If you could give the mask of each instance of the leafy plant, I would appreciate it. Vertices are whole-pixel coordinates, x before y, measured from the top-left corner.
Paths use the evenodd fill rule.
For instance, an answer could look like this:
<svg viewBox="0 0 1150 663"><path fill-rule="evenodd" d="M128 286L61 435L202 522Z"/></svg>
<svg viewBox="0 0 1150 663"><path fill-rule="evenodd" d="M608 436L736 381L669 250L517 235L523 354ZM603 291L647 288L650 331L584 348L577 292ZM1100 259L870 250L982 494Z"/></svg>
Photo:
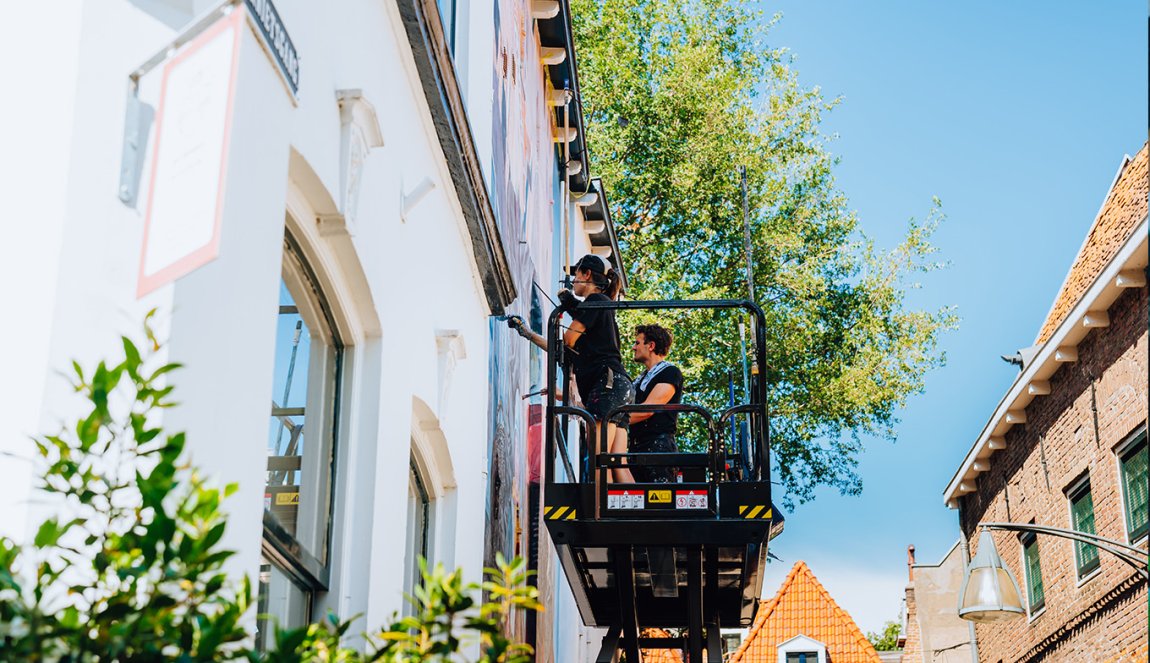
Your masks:
<svg viewBox="0 0 1150 663"><path fill-rule="evenodd" d="M277 628L270 651L253 651L243 619L251 605L251 586L246 577L237 584L222 569L233 552L219 547L227 524L221 503L236 487L215 488L184 460L185 434L167 434L153 421L158 410L173 407L172 386L163 383L178 364L158 362L159 344L149 324L145 321L146 344L142 350L128 337L122 338L123 356L112 363L101 361L90 374L74 362L70 378L76 392L84 398L86 409L71 428L34 440L43 469L38 488L49 496L60 515L47 518L27 546L0 537L0 661L207 661L246 660L266 663L458 660L462 650L478 641L483 663L518 663L530 660L530 648L505 636L511 619L519 611L540 609L535 588L526 586L526 561L499 559L482 584L463 583L461 571L423 570L423 583L412 600L418 612L367 638L366 654L342 643L352 623L330 614L324 621L295 628ZM492 600L478 604L473 595L482 588Z"/></svg>
<svg viewBox="0 0 1150 663"><path fill-rule="evenodd" d="M877 651L894 651L899 649L898 643L901 630L900 624L895 621L887 621L884 625L882 631L878 633L872 632L867 632L866 636L868 640Z"/></svg>
<svg viewBox="0 0 1150 663"><path fill-rule="evenodd" d="M73 363L72 385L85 399L88 407L72 428L34 441L44 467L38 488L53 497L53 505L66 515L49 517L40 526L31 545L21 547L0 538L0 647L6 660L63 660L67 661L191 659L220 660L240 651L247 632L239 623L249 604L250 588L245 580L238 589L228 581L221 567L233 552L216 549L226 526L219 504L236 486L216 489L180 460L186 442L183 433L167 435L151 423L154 411L170 407L172 387L163 385L164 377L179 366L170 362L153 366L158 344L150 327L145 326L148 348L142 353L129 337L122 338L124 357L112 365L101 361L88 376L78 363Z"/></svg>
<svg viewBox="0 0 1150 663"><path fill-rule="evenodd" d="M387 661L452 661L468 644L470 638L478 637L482 663L527 663L533 659L530 645L515 642L506 636L510 621L518 611L543 609L537 600L537 589L526 584L529 573L524 559L517 557L509 562L498 552L496 556L497 568L485 568L487 579L482 584L464 583L459 569L449 573L439 564L430 572L421 559L423 582L409 599L416 611L413 615L395 620L389 627L374 637L383 643L377 653ZM486 603L478 604L473 596L480 589L491 598Z"/></svg>
<svg viewBox="0 0 1150 663"><path fill-rule="evenodd" d="M834 179L836 159L819 127L823 117L839 102L800 84L786 49L771 44L771 29L779 17L765 18L755 0L571 0L592 166L610 188L613 215L626 256L631 299L748 298L740 165L746 168L755 301L765 310L772 455L787 505L812 499L816 487L825 484L854 495L863 488L855 469L864 438L894 439L898 412L909 395L922 391L924 374L945 360L937 342L942 332L957 325L951 309L919 310L910 306L907 295L919 276L939 267L930 236L943 217L937 201L924 222L911 221L900 245L883 251L867 238ZM745 316L719 312L666 313L657 320L676 336L670 359L683 367L687 399L717 410L727 404L728 371L733 370L741 401L741 351L738 328ZM652 322L621 317L621 323Z"/></svg>

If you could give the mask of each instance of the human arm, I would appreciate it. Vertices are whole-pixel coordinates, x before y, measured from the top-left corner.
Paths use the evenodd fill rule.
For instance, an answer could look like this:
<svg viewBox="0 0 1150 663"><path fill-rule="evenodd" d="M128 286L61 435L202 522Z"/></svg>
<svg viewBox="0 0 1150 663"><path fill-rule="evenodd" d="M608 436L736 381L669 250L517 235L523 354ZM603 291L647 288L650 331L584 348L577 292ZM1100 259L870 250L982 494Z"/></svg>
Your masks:
<svg viewBox="0 0 1150 663"><path fill-rule="evenodd" d="M642 405L656 405L667 404L675 394L676 388L673 384L667 383L660 383L655 385L647 398L643 401ZM632 412L630 415L630 424L635 424L647 420L656 413L654 412Z"/></svg>
<svg viewBox="0 0 1150 663"><path fill-rule="evenodd" d="M578 320L574 320L568 327L563 336L564 342L567 347L573 348L581 335L587 331L587 328L584 323Z"/></svg>

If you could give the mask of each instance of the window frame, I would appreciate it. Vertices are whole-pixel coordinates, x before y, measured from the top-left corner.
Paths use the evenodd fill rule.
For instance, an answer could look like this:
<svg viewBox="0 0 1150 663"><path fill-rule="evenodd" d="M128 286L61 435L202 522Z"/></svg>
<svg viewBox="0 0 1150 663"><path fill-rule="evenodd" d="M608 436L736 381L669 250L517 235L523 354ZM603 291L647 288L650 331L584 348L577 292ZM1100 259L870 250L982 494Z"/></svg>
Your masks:
<svg viewBox="0 0 1150 663"><path fill-rule="evenodd" d="M456 37L460 0L433 0L436 6L436 10L440 22L444 40L449 52L454 56L456 51Z"/></svg>
<svg viewBox="0 0 1150 663"><path fill-rule="evenodd" d="M1137 531L1131 531L1131 512L1128 498L1125 466L1128 459L1139 451L1139 447L1150 450L1147 433L1147 424L1143 423L1125 438L1114 450L1119 489L1122 505L1123 516L1122 520L1127 543L1134 545L1138 545L1150 538L1150 516L1145 524Z"/></svg>
<svg viewBox="0 0 1150 663"><path fill-rule="evenodd" d="M1045 612L1045 582L1042 574L1041 551L1038 546L1038 538L1035 532L1024 532L1019 534L1018 538L1020 546L1020 564L1022 568L1025 585L1025 592L1027 604L1027 613L1029 620L1033 620ZM1034 546L1038 574L1037 578L1041 595L1039 602L1033 602L1033 585L1028 562L1026 557L1028 546ZM1030 524L1034 524L1032 520Z"/></svg>
<svg viewBox="0 0 1150 663"><path fill-rule="evenodd" d="M310 620L317 594L327 592L331 586L337 476L340 448L340 421L343 403L345 354L347 350L331 306L316 272L311 265L304 250L289 228L285 227L281 278L292 297L313 341L313 353L321 347L325 354L322 374L325 382L318 407L305 406L318 411L310 415L318 420L321 446L317 452L327 466L316 468L324 483L320 488L323 494L315 515L324 522L316 524L316 537L320 542L316 551L309 550L296 534L291 533L267 508L263 509L261 544L261 553L267 561L289 577L305 594ZM308 384L309 402L314 384Z"/></svg>
<svg viewBox="0 0 1150 663"><path fill-rule="evenodd" d="M1065 492L1067 500L1069 524L1071 530L1086 534L1097 535L1096 514L1089 471L1068 486ZM1100 569L1101 563L1100 551L1097 546L1075 540L1070 540L1075 568L1077 584L1081 585L1091 578ZM1075 501L1086 497L1090 497L1090 514L1094 532L1087 532L1078 528L1075 516L1074 509ZM1093 548L1094 552L1093 560L1083 564L1080 551L1084 551L1088 547Z"/></svg>
<svg viewBox="0 0 1150 663"><path fill-rule="evenodd" d="M403 588L405 593L414 596L416 588L422 586L423 580L420 573L418 557L423 557L431 567L435 564L435 526L437 494L432 488L431 478L413 438L409 458L409 485L414 485L417 493L420 525L418 532L414 532L410 521L411 511L407 512L407 521L405 525L404 556L403 563L404 567ZM412 607L409 602L405 602L402 613L406 616L411 614ZM408 536L413 534L419 537L417 541L409 540Z"/></svg>

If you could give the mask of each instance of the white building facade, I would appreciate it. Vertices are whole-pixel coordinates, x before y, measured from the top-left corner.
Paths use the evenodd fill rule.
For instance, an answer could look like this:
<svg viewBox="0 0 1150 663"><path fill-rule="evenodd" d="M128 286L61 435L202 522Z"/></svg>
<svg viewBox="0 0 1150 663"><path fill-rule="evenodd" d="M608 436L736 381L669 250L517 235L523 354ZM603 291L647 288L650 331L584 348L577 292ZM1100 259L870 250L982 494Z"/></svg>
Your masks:
<svg viewBox="0 0 1150 663"><path fill-rule="evenodd" d="M530 420L542 359L505 328L504 314L545 317L564 266L590 250L619 261L601 184L588 177L566 4L516 0L345 0L341 2L152 0L20 4L0 10L0 87L9 99L0 110L0 176L13 220L0 254L4 290L14 316L0 333L5 379L0 427L0 534L24 541L51 505L34 498L31 434L55 432L79 407L60 371L76 360L87 366L118 351L120 334L139 335L144 315L153 309L167 359L185 365L172 379L180 406L162 414L165 429L187 431L192 461L220 484L236 482L224 546L238 551L231 568L260 580L260 609L291 625L334 612L364 616L363 629L386 624L414 583L417 556L462 569L474 581L495 553L527 555L532 548ZM562 581L544 559L541 577L549 611L538 627L539 660L563 660L586 640Z"/></svg>

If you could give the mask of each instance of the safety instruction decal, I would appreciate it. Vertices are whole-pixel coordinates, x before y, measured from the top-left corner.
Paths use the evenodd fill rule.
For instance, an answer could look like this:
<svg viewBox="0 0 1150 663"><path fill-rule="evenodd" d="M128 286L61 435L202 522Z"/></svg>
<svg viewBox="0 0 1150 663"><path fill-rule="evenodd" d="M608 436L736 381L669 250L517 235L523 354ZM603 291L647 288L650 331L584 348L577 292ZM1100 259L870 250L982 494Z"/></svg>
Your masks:
<svg viewBox="0 0 1150 663"><path fill-rule="evenodd" d="M645 490L608 490L607 509L645 509Z"/></svg>
<svg viewBox="0 0 1150 663"><path fill-rule="evenodd" d="M689 490L687 491L675 491L676 500L675 505L676 509L708 509L708 494L706 490Z"/></svg>

